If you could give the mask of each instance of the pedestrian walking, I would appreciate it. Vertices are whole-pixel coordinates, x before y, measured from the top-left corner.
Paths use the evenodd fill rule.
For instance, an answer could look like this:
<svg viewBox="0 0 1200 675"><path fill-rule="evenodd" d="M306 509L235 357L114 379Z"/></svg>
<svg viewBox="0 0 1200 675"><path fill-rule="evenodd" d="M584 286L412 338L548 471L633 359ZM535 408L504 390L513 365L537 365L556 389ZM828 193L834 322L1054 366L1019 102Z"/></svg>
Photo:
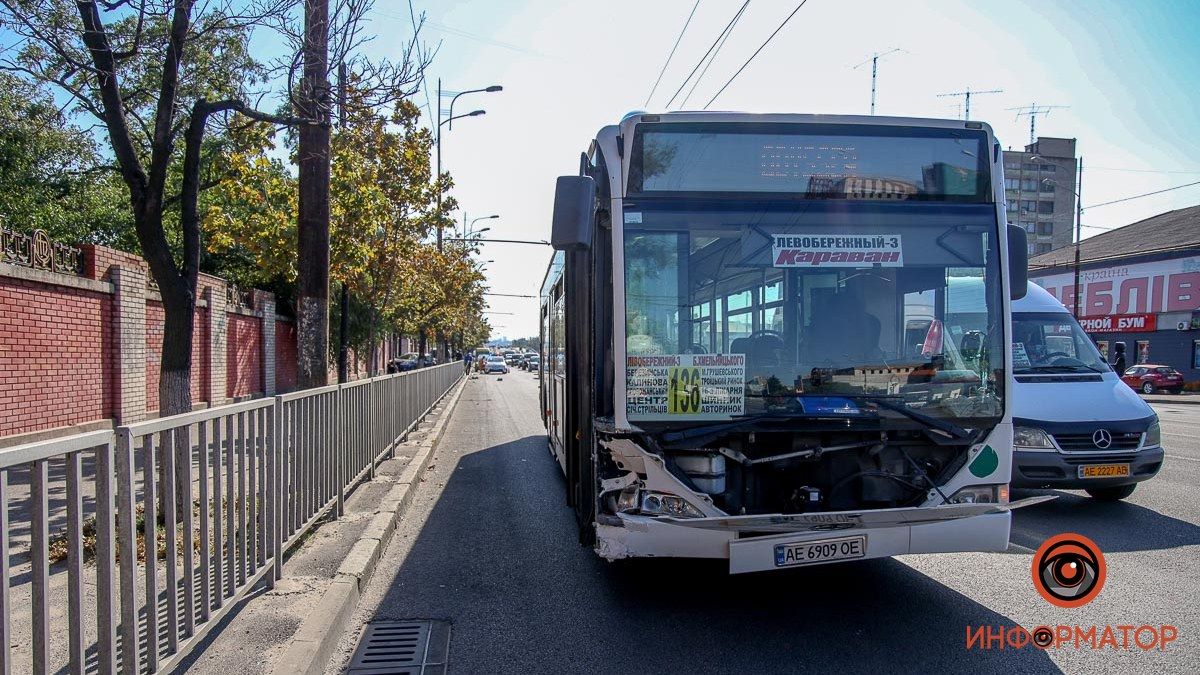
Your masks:
<svg viewBox="0 0 1200 675"><path fill-rule="evenodd" d="M1120 375L1124 374L1127 367L1125 353L1125 344L1122 342L1116 342L1115 347L1115 359L1113 363L1113 367L1117 374Z"/></svg>

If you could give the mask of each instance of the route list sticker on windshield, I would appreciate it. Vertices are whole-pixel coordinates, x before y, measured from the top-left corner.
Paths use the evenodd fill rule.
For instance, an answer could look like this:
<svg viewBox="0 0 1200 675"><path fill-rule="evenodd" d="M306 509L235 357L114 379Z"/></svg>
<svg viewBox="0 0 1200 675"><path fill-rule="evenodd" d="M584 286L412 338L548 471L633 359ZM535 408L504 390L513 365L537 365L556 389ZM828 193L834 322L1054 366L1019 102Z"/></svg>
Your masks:
<svg viewBox="0 0 1200 675"><path fill-rule="evenodd" d="M772 235L773 267L862 267L874 265L885 267L903 267L902 236L893 234L878 235L874 234L855 235L845 234L806 234L802 235Z"/></svg>
<svg viewBox="0 0 1200 675"><path fill-rule="evenodd" d="M627 357L627 415L644 419L670 419L679 417L723 419L744 413L745 354L683 354L679 355L632 355Z"/></svg>

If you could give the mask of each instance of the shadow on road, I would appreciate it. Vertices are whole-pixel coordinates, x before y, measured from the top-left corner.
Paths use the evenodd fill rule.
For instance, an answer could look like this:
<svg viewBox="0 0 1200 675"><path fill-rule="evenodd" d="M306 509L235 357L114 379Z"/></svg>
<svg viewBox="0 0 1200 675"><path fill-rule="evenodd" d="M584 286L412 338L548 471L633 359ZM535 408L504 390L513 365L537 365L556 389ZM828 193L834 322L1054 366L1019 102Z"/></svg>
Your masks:
<svg viewBox="0 0 1200 675"><path fill-rule="evenodd" d="M1105 552L1123 552L1157 550L1200 544L1200 527L1128 501L1103 502L1069 492L1046 490L1013 490L1013 500L1036 495L1055 495L1057 499L1016 510L1010 539L1013 543L1036 550L1048 537L1065 532L1075 532L1090 538Z"/></svg>
<svg viewBox="0 0 1200 675"><path fill-rule="evenodd" d="M376 620L416 617L447 618L453 622L450 667L452 672L536 671L717 671L728 672L852 670L856 672L977 668L1018 672L1057 670L1040 650L965 651L966 626L1011 625L1015 622L897 561L883 560L730 577L724 561L639 560L608 563L578 545L572 517L562 497L563 481L547 451L545 436L529 436L462 456L377 611Z"/></svg>

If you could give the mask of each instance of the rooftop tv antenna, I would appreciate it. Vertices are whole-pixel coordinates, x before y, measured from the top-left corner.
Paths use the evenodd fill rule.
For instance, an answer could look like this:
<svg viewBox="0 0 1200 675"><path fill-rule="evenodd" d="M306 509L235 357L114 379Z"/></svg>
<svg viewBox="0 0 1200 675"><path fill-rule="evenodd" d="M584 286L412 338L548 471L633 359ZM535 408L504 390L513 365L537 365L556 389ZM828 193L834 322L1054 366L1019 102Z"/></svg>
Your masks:
<svg viewBox="0 0 1200 675"><path fill-rule="evenodd" d="M896 47L884 52L874 52L871 57L853 67L852 70L856 70L870 62L871 66L871 88L870 111L871 116L875 114L876 100L877 65L880 59L897 52L909 53L902 48Z"/></svg>
<svg viewBox="0 0 1200 675"><path fill-rule="evenodd" d="M970 108L972 95L977 95L1003 93L1003 89L999 89L976 91L972 91L968 86L965 91L939 94L938 97L964 97L964 120L970 120Z"/></svg>
<svg viewBox="0 0 1200 675"><path fill-rule="evenodd" d="M1006 109L1016 111L1016 118L1027 115L1030 119L1030 144L1036 143L1035 134L1036 119L1038 115L1048 115L1053 109L1068 108L1071 106L1059 105L1039 105L1032 103L1028 106L1024 106Z"/></svg>

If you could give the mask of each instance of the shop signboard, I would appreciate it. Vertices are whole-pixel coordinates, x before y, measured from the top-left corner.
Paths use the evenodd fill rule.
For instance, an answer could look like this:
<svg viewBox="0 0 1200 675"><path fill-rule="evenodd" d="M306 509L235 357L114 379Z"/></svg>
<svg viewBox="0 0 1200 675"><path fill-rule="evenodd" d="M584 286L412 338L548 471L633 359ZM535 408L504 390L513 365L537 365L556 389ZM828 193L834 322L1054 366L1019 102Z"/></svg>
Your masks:
<svg viewBox="0 0 1200 675"><path fill-rule="evenodd" d="M1188 312L1200 310L1200 257L1182 257L1171 259L1131 264L1115 264L1104 268L1083 270L1080 276L1080 314L1086 316L1152 314L1164 312ZM1060 273L1037 277L1032 280L1047 290L1069 308L1074 306L1074 276L1071 270Z"/></svg>
<svg viewBox="0 0 1200 675"><path fill-rule="evenodd" d="M1080 317L1080 324L1086 332L1093 333L1154 332L1157 328L1157 316L1153 314L1128 314L1124 315L1105 315Z"/></svg>

